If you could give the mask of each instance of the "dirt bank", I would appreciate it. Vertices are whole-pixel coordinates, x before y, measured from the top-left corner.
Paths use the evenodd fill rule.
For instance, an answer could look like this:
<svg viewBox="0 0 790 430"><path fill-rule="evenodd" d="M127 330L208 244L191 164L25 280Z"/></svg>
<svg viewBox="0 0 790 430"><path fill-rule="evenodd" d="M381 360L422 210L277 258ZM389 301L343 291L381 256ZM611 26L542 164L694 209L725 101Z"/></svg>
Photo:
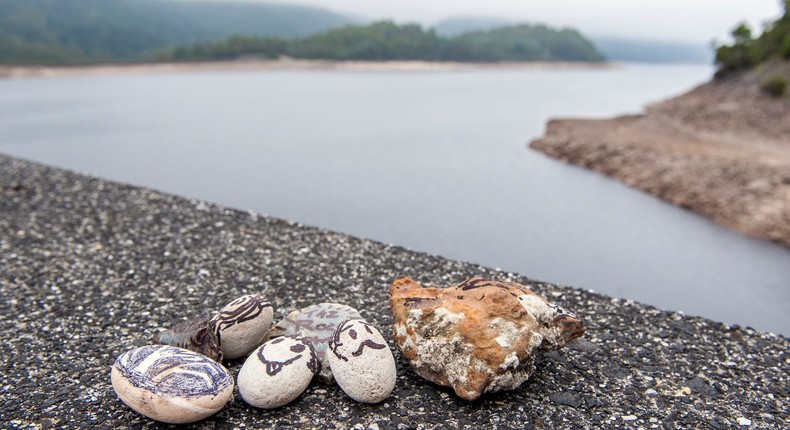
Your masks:
<svg viewBox="0 0 790 430"><path fill-rule="evenodd" d="M790 62L763 65L756 70L712 81L678 97L649 106L644 115L626 116L605 120L563 119L549 121L545 136L532 142L530 146L553 157L606 174L679 206L693 210L737 231L790 246L790 97L774 98L761 92L759 85L766 76L783 75L790 81Z"/></svg>
<svg viewBox="0 0 790 430"><path fill-rule="evenodd" d="M553 62L483 63L434 62L422 61L340 61L306 60L284 58L276 60L242 60L203 62L80 65L74 66L0 66L0 78L60 77L67 76L109 76L134 74L243 71L265 71L326 70L360 72L450 72L474 70L505 69L586 69L613 68L618 66L609 63Z"/></svg>

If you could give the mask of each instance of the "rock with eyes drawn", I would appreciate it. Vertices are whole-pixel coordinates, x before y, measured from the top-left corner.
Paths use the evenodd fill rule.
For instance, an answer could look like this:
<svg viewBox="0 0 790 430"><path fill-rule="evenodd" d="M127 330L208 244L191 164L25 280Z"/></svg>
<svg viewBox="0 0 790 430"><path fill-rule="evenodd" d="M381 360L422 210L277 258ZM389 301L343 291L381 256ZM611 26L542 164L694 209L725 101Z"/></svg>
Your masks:
<svg viewBox="0 0 790 430"><path fill-rule="evenodd" d="M580 319L543 299L523 285L499 281L473 278L450 288L424 288L406 276L394 280L390 290L390 303L394 319L393 336L396 344L417 374L437 384L452 387L459 397L469 400L478 399L483 393L514 389L526 381L534 369L536 352L555 350L584 334L585 328Z"/></svg>
<svg viewBox="0 0 790 430"><path fill-rule="evenodd" d="M189 423L203 419L219 411L232 397L234 387L233 378L223 366L201 354L177 347L161 345L152 345L134 349L119 356L112 367L111 376L113 389L122 401L137 412L155 420L170 423Z"/></svg>
<svg viewBox="0 0 790 430"><path fill-rule="evenodd" d="M281 336L293 336L303 338L312 344L321 366L318 374L325 383L332 383L333 376L326 357L327 346L332 338L337 328L344 320L362 318L357 310L349 306L335 303L321 303L290 312L288 316L274 326L267 335L267 339L272 339Z"/></svg>
<svg viewBox="0 0 790 430"><path fill-rule="evenodd" d="M327 353L327 359L336 381L343 391L354 400L365 403L377 403L387 398L394 388L396 381L396 363L386 341L376 328L362 319L351 319L345 321L338 326L329 343L329 349Z"/></svg>
<svg viewBox="0 0 790 430"><path fill-rule="evenodd" d="M234 359L246 356L262 343L271 326L273 315L273 309L271 305L262 295L246 295L236 299L228 304L216 315L209 322L209 326L218 340L224 359Z"/></svg>
<svg viewBox="0 0 790 430"><path fill-rule="evenodd" d="M306 389L313 377L319 370L320 365L312 345L304 339L287 336L276 338L266 342L250 355L245 362L238 375L237 382L241 397L252 406L269 409L280 407L294 400Z"/></svg>

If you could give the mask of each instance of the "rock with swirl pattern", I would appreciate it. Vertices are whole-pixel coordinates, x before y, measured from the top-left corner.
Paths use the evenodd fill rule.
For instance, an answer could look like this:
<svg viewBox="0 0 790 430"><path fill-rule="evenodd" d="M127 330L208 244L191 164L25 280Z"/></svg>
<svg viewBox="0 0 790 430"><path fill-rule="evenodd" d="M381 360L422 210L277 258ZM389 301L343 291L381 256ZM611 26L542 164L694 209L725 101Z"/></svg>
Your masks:
<svg viewBox="0 0 790 430"><path fill-rule="evenodd" d="M233 379L228 371L221 365L205 356L185 349L163 345L153 345L134 349L119 356L113 365L111 373L112 386L121 400L135 411L155 420L170 423L187 423L201 420L219 411L232 397L234 386Z"/></svg>

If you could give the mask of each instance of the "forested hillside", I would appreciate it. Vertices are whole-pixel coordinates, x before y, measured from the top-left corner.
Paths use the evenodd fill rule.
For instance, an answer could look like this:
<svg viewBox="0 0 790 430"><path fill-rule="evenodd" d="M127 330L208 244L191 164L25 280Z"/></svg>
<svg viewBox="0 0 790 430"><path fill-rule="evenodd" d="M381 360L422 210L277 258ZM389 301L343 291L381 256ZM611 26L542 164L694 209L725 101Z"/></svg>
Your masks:
<svg viewBox="0 0 790 430"><path fill-rule="evenodd" d="M154 53L180 46L226 39L233 35L292 37L300 37L348 24L349 18L322 9L259 3L247 3L224 1L198 2L155 0L0 0L0 63L14 64L70 63L121 61L139 61L153 58Z"/></svg>
<svg viewBox="0 0 790 430"><path fill-rule="evenodd" d="M445 37L454 37L466 33L477 31L485 31L508 26L515 25L516 21L501 18L491 17L479 17L469 16L467 17L453 17L444 19L438 22L431 27L439 35Z"/></svg>
<svg viewBox="0 0 790 430"><path fill-rule="evenodd" d="M426 30L415 24L398 25L388 20L367 25L349 26L317 34L300 39L288 40L273 38L246 38L237 37L220 43L200 44L190 47L177 49L160 57L167 60L182 61L215 60L254 56L269 58L284 56L307 59L344 60L409 60L477 62L542 61L568 61L597 62L605 60L591 43L575 30L555 30L542 25L534 26L522 24L485 31L467 33L454 37L441 37L432 29Z"/></svg>
<svg viewBox="0 0 790 430"><path fill-rule="evenodd" d="M277 58L282 56L309 59L346 60L406 60L492 62L515 61L602 61L603 57L590 42L575 30L567 29L557 30L541 25L519 24L449 36L412 24L399 25L388 21L364 25L350 25L350 18L315 8L225 1L119 0L0 0L0 64L70 64L107 62L220 60L247 57Z"/></svg>
<svg viewBox="0 0 790 430"><path fill-rule="evenodd" d="M785 10L783 16L776 20L766 24L764 30L760 36L754 38L750 27L744 23L737 26L732 32L734 42L730 45L723 45L718 47L716 53L716 61L719 68L718 75L723 76L730 72L749 68L769 60L790 60L790 0L784 0Z"/></svg>
<svg viewBox="0 0 790 430"><path fill-rule="evenodd" d="M599 36L591 34L585 36L590 40L598 51L610 61L645 63L711 63L714 55L712 48L705 42L699 43L640 39L612 36ZM515 25L516 21L492 17L454 17L441 20L432 27L438 35L445 37L455 37L465 33L477 31L485 31Z"/></svg>

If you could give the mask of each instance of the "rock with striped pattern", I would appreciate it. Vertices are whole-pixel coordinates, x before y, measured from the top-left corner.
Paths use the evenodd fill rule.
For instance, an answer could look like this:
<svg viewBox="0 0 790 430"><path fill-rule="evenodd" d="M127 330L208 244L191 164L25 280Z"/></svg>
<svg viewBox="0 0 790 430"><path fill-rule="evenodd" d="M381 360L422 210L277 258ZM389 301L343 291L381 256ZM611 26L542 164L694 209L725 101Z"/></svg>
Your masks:
<svg viewBox="0 0 790 430"><path fill-rule="evenodd" d="M220 364L201 354L181 348L164 345L151 345L134 349L119 356L112 367L111 376L112 384L116 393L123 402L137 412L158 421L177 424L194 422L212 415L222 409L232 396L234 389L233 379L229 372Z"/></svg>
<svg viewBox="0 0 790 430"><path fill-rule="evenodd" d="M273 309L270 303L262 295L246 295L236 299L228 304L216 315L210 320L209 325L218 339L221 350L226 359L234 359L246 356L262 344L265 337L271 327L273 315Z"/></svg>

